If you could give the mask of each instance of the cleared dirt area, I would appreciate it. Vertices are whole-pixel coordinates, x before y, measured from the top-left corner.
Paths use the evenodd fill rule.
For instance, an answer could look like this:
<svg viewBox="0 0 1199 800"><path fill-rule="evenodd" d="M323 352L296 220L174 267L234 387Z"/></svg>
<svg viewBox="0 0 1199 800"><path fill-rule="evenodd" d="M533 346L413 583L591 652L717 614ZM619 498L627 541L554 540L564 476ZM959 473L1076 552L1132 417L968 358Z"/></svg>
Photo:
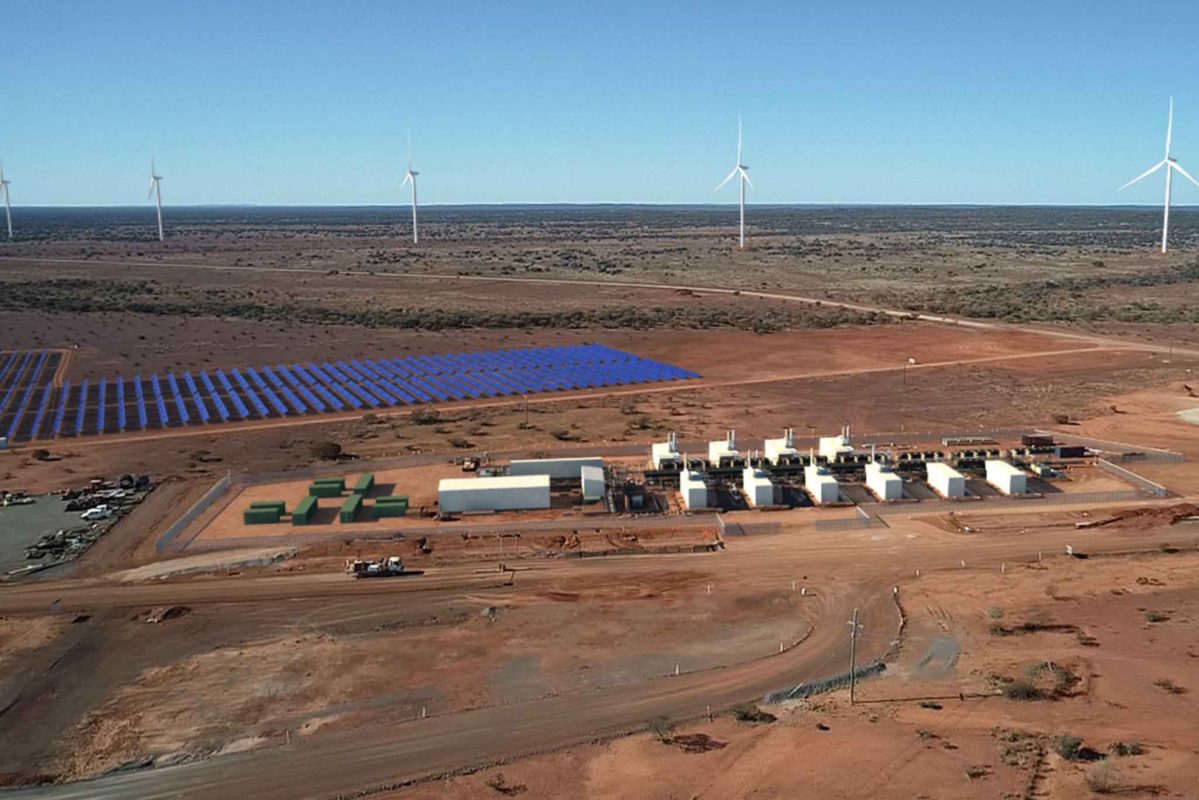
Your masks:
<svg viewBox="0 0 1199 800"><path fill-rule="evenodd" d="M1011 797L1188 796L1199 775L1193 752L1197 645L1188 622L1198 611L1197 555L1179 555L1091 560L1064 559L1008 571L945 573L901 587L910 624L894 664L882 677L862 682L855 707L842 692L798 703L762 707L779 718L772 724L749 724L724 716L715 721L659 727L663 736L647 734L510 763L465 777L433 782L383 796L398 798L489 798L509 794L533 798L598 796L623 798L726 797L793 797L797 786L817 797ZM1028 700L1007 699L1002 687L1031 674L1034 695Z"/></svg>

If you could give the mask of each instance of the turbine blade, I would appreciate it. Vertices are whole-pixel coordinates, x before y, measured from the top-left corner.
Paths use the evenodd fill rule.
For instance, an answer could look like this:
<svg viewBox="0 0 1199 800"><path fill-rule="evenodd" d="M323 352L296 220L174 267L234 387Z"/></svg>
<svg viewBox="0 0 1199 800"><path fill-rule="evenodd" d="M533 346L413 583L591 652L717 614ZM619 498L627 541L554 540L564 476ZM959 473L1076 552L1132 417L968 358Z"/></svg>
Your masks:
<svg viewBox="0 0 1199 800"><path fill-rule="evenodd" d="M1169 102L1169 107L1167 133L1165 149L1165 158L1169 160L1171 147L1172 129L1173 99L1171 95Z"/></svg>
<svg viewBox="0 0 1199 800"><path fill-rule="evenodd" d="M738 139L737 160L737 164L740 165L742 160L742 119L740 114L738 114Z"/></svg>
<svg viewBox="0 0 1199 800"><path fill-rule="evenodd" d="M751 180L748 173L745 169L739 168L739 172L742 177L747 183L751 188L754 188Z"/></svg>
<svg viewBox="0 0 1199 800"><path fill-rule="evenodd" d="M405 174L405 176L401 186L405 186L412 182L412 177L410 172Z"/></svg>
<svg viewBox="0 0 1199 800"><path fill-rule="evenodd" d="M713 191L714 192L718 191L725 185L734 177L738 174L739 168L735 167L729 174Z"/></svg>
<svg viewBox="0 0 1199 800"><path fill-rule="evenodd" d="M1168 163L1167 161L1163 160L1141 174L1120 187L1116 191L1121 191L1130 186L1151 175Z"/></svg>
<svg viewBox="0 0 1199 800"><path fill-rule="evenodd" d="M1171 162L1170 166L1179 172L1194 184L1199 186L1199 182L1193 177L1180 165L1176 162Z"/></svg>
<svg viewBox="0 0 1199 800"><path fill-rule="evenodd" d="M154 192L155 188L155 182L152 178L150 185L147 195L148 199L153 197Z"/></svg>

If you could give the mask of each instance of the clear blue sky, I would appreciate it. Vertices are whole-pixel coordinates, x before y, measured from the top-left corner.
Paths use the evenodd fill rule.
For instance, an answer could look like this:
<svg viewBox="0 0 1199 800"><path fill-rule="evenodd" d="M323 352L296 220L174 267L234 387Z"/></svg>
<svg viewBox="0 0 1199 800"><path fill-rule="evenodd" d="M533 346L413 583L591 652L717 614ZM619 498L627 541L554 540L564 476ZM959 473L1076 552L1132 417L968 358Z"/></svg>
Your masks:
<svg viewBox="0 0 1199 800"><path fill-rule="evenodd" d="M5 0L0 13L4 46L0 99L0 148L18 205L144 204L151 153L157 158L166 203L387 204L399 202L410 126L425 202L734 202L732 183L716 196L711 191L733 165L738 110L746 120L746 159L756 186L751 202L1160 203L1162 184L1156 177L1118 195L1112 190L1162 157L1167 95L1176 95L1175 156L1199 177L1199 2L1061 1L978 2L549 2L184 0ZM1199 188L1183 183L1175 193L1180 203L1199 203Z"/></svg>

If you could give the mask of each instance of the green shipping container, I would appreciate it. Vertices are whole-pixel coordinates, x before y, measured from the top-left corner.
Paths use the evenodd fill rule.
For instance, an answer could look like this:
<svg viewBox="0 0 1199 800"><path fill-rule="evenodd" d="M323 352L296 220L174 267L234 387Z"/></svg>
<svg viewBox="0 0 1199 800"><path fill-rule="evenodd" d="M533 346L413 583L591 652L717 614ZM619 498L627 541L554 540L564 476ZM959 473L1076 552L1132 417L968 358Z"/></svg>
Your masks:
<svg viewBox="0 0 1199 800"><path fill-rule="evenodd" d="M406 504L396 504L377 504L372 507L372 517L377 520L383 518L387 518L402 517L406 515L408 509Z"/></svg>
<svg viewBox="0 0 1199 800"><path fill-rule="evenodd" d="M252 508L244 510L243 517L244 524L250 525L275 523L279 523L279 512L275 509L255 509Z"/></svg>
<svg viewBox="0 0 1199 800"><path fill-rule="evenodd" d="M408 505L408 496L384 496L376 498L374 502L377 504L397 504Z"/></svg>
<svg viewBox="0 0 1199 800"><path fill-rule="evenodd" d="M314 484L329 485L336 485L340 490L344 491L345 487L345 481L344 477L338 477L334 478L318 478L313 481Z"/></svg>
<svg viewBox="0 0 1199 800"><path fill-rule="evenodd" d="M297 505L292 513L292 522L293 526L299 526L312 524L313 518L318 507L318 498L314 496L308 496L301 500Z"/></svg>
<svg viewBox="0 0 1199 800"><path fill-rule="evenodd" d="M359 512L362 508L363 502L362 496L358 494L351 494L342 505L339 514L339 521L342 523L351 523L355 521Z"/></svg>
<svg viewBox="0 0 1199 800"><path fill-rule="evenodd" d="M312 497L322 497L327 498L340 497L342 490L333 484L328 484L312 483L308 490L308 495Z"/></svg>
<svg viewBox="0 0 1199 800"><path fill-rule="evenodd" d="M369 491L374 487L375 477L372 473L363 473L356 482L354 492L359 493L364 493Z"/></svg>
<svg viewBox="0 0 1199 800"><path fill-rule="evenodd" d="M271 501L253 501L250 505L250 509L277 509L281 515L286 513L286 506L284 501Z"/></svg>

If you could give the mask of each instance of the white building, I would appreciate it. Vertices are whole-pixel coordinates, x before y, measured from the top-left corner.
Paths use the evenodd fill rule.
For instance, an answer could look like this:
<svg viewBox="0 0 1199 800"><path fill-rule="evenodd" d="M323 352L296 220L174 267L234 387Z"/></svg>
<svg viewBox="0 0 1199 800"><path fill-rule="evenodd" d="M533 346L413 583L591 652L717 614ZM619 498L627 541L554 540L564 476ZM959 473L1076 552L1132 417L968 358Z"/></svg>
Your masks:
<svg viewBox="0 0 1199 800"><path fill-rule="evenodd" d="M882 501L893 501L903 499L902 480L889 465L876 462L869 462L865 469L867 487Z"/></svg>
<svg viewBox="0 0 1199 800"><path fill-rule="evenodd" d="M940 462L930 462L926 465L927 480L930 486L940 495L947 498L957 498L966 496L965 478L961 473L947 464Z"/></svg>
<svg viewBox="0 0 1199 800"><path fill-rule="evenodd" d="M807 465L804 470L805 480L804 485L816 504L836 503L840 497L839 485L836 479L825 469L816 465Z"/></svg>
<svg viewBox="0 0 1199 800"><path fill-rule="evenodd" d="M456 513L468 511L486 511L544 509L550 508L550 479L548 475L537 475L443 479L439 482L438 502L441 512Z"/></svg>
<svg viewBox="0 0 1199 800"><path fill-rule="evenodd" d="M651 461L655 469L663 469L667 466L676 466L682 463L678 448L676 434L671 432L666 442L656 443L651 444Z"/></svg>
<svg viewBox="0 0 1199 800"><path fill-rule="evenodd" d="M708 461L712 466L720 466L722 459L734 459L739 457L740 455L737 449L735 431L728 431L725 440L715 441L709 443L708 452Z"/></svg>
<svg viewBox="0 0 1199 800"><path fill-rule="evenodd" d="M799 455L794 445L794 434L793 429L789 428L784 431L783 437L776 439L764 439L764 456L770 463L778 465L783 457L794 457Z"/></svg>
<svg viewBox="0 0 1199 800"><path fill-rule="evenodd" d="M1006 495L1019 495L1027 492L1027 477L1025 473L1007 462L998 460L986 460L985 465L987 482Z"/></svg>
<svg viewBox="0 0 1199 800"><path fill-rule="evenodd" d="M580 475L583 502L593 502L603 499L605 492L605 483L603 469L592 465L581 466Z"/></svg>
<svg viewBox="0 0 1199 800"><path fill-rule="evenodd" d="M700 509L707 508L708 503L707 496L707 489L703 473L696 472L691 470L683 470L680 474L680 493L684 507L688 509Z"/></svg>
<svg viewBox="0 0 1199 800"><path fill-rule="evenodd" d="M835 459L837 455L852 453L853 449L850 444L849 427L847 426L842 429L841 433L835 436L819 438L819 455L831 461Z"/></svg>
<svg viewBox="0 0 1199 800"><path fill-rule="evenodd" d="M544 475L554 479L580 479L580 469L585 466L602 468L603 462L602 457L578 457L574 458L532 459L512 460L507 472L508 476L521 476Z"/></svg>
<svg viewBox="0 0 1199 800"><path fill-rule="evenodd" d="M750 467L743 469L743 489L750 505L757 507L775 505L775 488L768 474L761 470Z"/></svg>

